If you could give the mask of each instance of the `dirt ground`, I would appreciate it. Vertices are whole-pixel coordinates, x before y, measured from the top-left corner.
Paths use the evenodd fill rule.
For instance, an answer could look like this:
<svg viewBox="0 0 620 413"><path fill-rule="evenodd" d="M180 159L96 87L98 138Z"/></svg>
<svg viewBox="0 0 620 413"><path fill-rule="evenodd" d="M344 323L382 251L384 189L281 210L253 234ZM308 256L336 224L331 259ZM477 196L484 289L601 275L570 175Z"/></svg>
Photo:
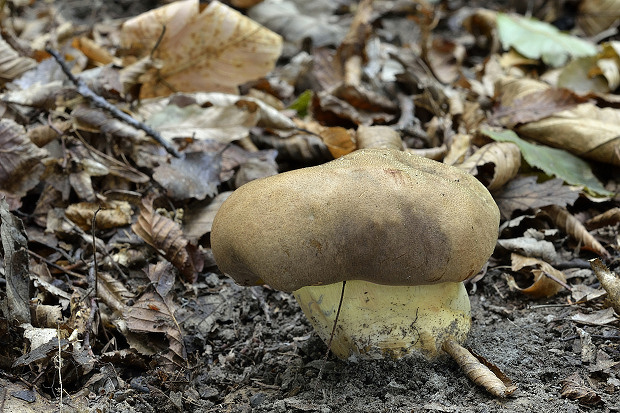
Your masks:
<svg viewBox="0 0 620 413"><path fill-rule="evenodd" d="M613 361L620 359L620 333L617 327L583 326L568 320L578 312L578 306L566 304L567 292L551 300L531 301L516 293L510 292L500 270L493 269L474 286L469 285L474 325L466 344L502 369L519 388L512 396L505 399L492 397L468 380L453 361L447 358L430 362L416 357L398 360L344 361L329 357L320 379L318 377L326 347L314 333L291 295L258 287L243 288L213 273L206 276L187 297L187 303L179 319L183 320L193 364L188 379L161 383L152 374L145 374L144 380L163 390L141 392L133 384L138 378L131 378L132 389L117 389L98 399L93 406L104 412L139 412L158 411L162 403L172 405L174 399L180 411L213 412L477 412L620 412L620 371ZM596 406L587 406L561 396L562 382L576 372L602 398ZM583 342L576 328L581 328L588 333L598 353L596 361L583 361Z"/></svg>

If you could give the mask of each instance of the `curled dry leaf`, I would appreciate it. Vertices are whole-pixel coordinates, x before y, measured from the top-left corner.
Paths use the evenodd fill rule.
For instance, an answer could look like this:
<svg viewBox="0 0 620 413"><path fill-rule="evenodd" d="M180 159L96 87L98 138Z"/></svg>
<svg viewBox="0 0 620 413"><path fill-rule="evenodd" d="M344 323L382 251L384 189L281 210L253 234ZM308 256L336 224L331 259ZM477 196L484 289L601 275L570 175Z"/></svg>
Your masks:
<svg viewBox="0 0 620 413"><path fill-rule="evenodd" d="M587 405L595 405L601 403L601 397L592 389L586 386L584 381L577 372L562 380L562 387L561 396L577 401L582 404Z"/></svg>
<svg viewBox="0 0 620 413"><path fill-rule="evenodd" d="M608 210L592 218L585 223L586 228L591 229L589 230L603 227L609 225L614 225L620 222L620 208L616 207Z"/></svg>
<svg viewBox="0 0 620 413"><path fill-rule="evenodd" d="M600 259L594 259L589 262L596 276L607 293L612 306L617 313L620 314L620 277L615 273L611 271L602 263Z"/></svg>
<svg viewBox="0 0 620 413"><path fill-rule="evenodd" d="M608 43L602 46L598 54L594 56L583 57L575 60L566 65L561 71L557 79L557 86L571 90L580 95L596 94L606 99L614 99L609 94L617 88L620 80L620 68L618 65L620 61L618 54L614 48Z"/></svg>
<svg viewBox="0 0 620 413"><path fill-rule="evenodd" d="M182 138L209 139L227 143L245 138L249 133L249 129L257 124L258 118L258 109L255 105L240 107L235 105L203 107L193 104L182 107L171 104L147 119L146 123L159 132L165 139Z"/></svg>
<svg viewBox="0 0 620 413"><path fill-rule="evenodd" d="M355 150L355 144L350 132L346 129L342 127L326 127L320 134L320 136L334 158L337 158L345 155Z"/></svg>
<svg viewBox="0 0 620 413"><path fill-rule="evenodd" d="M325 146L331 155L329 159L341 157L355 150L356 148L356 131L348 130L342 127L329 127L321 125L318 121L310 120L294 119L297 128L301 130L310 132L319 137L323 142Z"/></svg>
<svg viewBox="0 0 620 413"><path fill-rule="evenodd" d="M456 166L474 175L486 186L489 191L493 191L499 189L507 182L515 177L521 165L521 154L518 146L513 143L507 142L494 142L484 146L479 149L462 163Z"/></svg>
<svg viewBox="0 0 620 413"><path fill-rule="evenodd" d="M512 276L507 276L509 285L512 288L518 290L527 295L533 298L551 297L564 288L570 289L566 283L566 277L563 272L556 269L546 262L536 258L526 257L513 253L511 256L511 270L518 271L527 268L529 273L534 277L529 287L523 288L519 287Z"/></svg>
<svg viewBox="0 0 620 413"><path fill-rule="evenodd" d="M404 146L400 134L390 127L384 126L366 126L360 125L357 130L356 137L357 149L373 148L386 149L403 150Z"/></svg>
<svg viewBox="0 0 620 413"><path fill-rule="evenodd" d="M178 269L186 281L191 282L195 281L201 266L197 254L184 235L179 225L171 219L161 215L154 210L152 197L146 197L142 202L140 209L140 214L136 223L132 225L132 230L148 244L157 250Z"/></svg>
<svg viewBox="0 0 620 413"><path fill-rule="evenodd" d="M71 121L56 121L51 124L40 125L28 130L27 136L33 143L39 147L42 147L55 140L70 129L71 125Z"/></svg>
<svg viewBox="0 0 620 413"><path fill-rule="evenodd" d="M575 239L581 244L583 249L586 249L594 252L600 256L607 258L611 258L609 252L590 234L582 223L565 209L556 205L551 205L542 208L543 213L550 217L554 224L561 230Z"/></svg>
<svg viewBox="0 0 620 413"><path fill-rule="evenodd" d="M503 372L498 368L481 357L473 354L467 349L463 347L452 339L447 339L442 345L442 349L452 357L461 368L467 377L493 395L497 397L505 397L511 395L517 389Z"/></svg>
<svg viewBox="0 0 620 413"><path fill-rule="evenodd" d="M577 15L577 25L584 31L587 36L594 36L611 27L616 23L620 12L620 3L615 0L588 0L579 3L579 9Z"/></svg>
<svg viewBox="0 0 620 413"><path fill-rule="evenodd" d="M69 205L65 211L66 217L68 218L85 231L91 230L92 222L93 217L97 209L101 208L97 214L96 219L96 229L108 229L128 225L131 223L132 209L129 203L124 201L111 201L102 205L94 203L83 202Z"/></svg>
<svg viewBox="0 0 620 413"><path fill-rule="evenodd" d="M290 130L295 128L295 123L281 112L275 108L256 98L219 93L178 93L168 97L144 100L139 109L140 114L148 124L157 130L166 138L170 139L174 137L189 137L199 139L211 139L226 143L241 139L248 136L250 128L257 126L274 129Z"/></svg>
<svg viewBox="0 0 620 413"><path fill-rule="evenodd" d="M470 150L471 144L472 136L468 134L455 134L450 140L448 152L444 158L443 162L449 165L454 165L463 162Z"/></svg>
<svg viewBox="0 0 620 413"><path fill-rule="evenodd" d="M124 23L121 32L121 45L134 56L142 57L153 52L153 56L162 62L161 68L151 68L142 78L141 98L166 96L176 91L218 91L236 94L238 85L265 75L272 70L282 50L282 41L281 37L231 8L217 1L201 6L197 0L185 0L166 5L133 18ZM153 50L161 34L163 25L166 29L157 48Z"/></svg>
<svg viewBox="0 0 620 413"><path fill-rule="evenodd" d="M92 61L98 64L104 65L115 62L115 57L111 54L104 48L91 39L84 36L74 38L71 44L75 49L79 50Z"/></svg>
<svg viewBox="0 0 620 413"><path fill-rule="evenodd" d="M66 100L75 98L77 95L75 88L67 87L63 86L63 82L58 80L43 84L36 83L26 89L10 91L0 94L0 100L9 103L14 103L26 106L50 110L57 107L57 103Z"/></svg>
<svg viewBox="0 0 620 413"><path fill-rule="evenodd" d="M597 161L620 166L620 156L618 136L617 132L620 125L620 110L613 108L601 108L589 103L584 103L571 110L563 111L545 119L523 125L518 128L519 133L530 138L549 145L563 148L579 156Z"/></svg>
<svg viewBox="0 0 620 413"><path fill-rule="evenodd" d="M24 127L9 119L1 119L0 124L0 193L5 196L11 210L21 207L21 198L25 196L27 192L39 183L39 178L45 168L40 162L47 154L46 150L39 148L28 140Z"/></svg>

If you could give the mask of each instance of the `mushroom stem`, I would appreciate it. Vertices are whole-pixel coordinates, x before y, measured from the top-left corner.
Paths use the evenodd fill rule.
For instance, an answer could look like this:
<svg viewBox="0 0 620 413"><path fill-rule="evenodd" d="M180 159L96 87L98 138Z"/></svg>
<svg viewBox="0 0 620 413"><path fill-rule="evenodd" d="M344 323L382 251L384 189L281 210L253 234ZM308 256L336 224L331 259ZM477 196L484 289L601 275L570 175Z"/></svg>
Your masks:
<svg viewBox="0 0 620 413"><path fill-rule="evenodd" d="M407 286L395 286L381 285L359 280L348 280L337 324L331 342L331 351L342 360L353 356L363 358L401 357L407 354L418 352L430 359L442 354L442 343L449 338L460 343L464 342L471 325L470 302L466 291L462 282L451 282L429 285ZM306 315L321 338L327 343L330 339L341 296L341 282L322 286L306 286L295 291L294 295Z"/></svg>

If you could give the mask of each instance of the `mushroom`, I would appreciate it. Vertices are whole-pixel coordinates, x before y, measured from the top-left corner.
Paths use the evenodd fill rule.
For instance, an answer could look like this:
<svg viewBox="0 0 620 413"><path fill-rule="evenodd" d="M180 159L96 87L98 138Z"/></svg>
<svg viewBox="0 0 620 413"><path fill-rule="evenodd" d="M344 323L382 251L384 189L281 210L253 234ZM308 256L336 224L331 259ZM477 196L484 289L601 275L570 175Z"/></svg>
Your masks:
<svg viewBox="0 0 620 413"><path fill-rule="evenodd" d="M331 349L340 358L359 357L363 358L398 357L414 352L433 358L439 355L446 340L462 343L467 336L471 323L469 298L462 282L478 272L492 253L496 242L500 216L498 208L486 188L472 176L456 168L399 150L360 149L323 165L294 170L251 182L238 188L222 205L213 222L211 244L215 260L221 271L242 285L268 284L278 290L292 292L320 337L328 343L338 313L337 327L333 331Z"/></svg>

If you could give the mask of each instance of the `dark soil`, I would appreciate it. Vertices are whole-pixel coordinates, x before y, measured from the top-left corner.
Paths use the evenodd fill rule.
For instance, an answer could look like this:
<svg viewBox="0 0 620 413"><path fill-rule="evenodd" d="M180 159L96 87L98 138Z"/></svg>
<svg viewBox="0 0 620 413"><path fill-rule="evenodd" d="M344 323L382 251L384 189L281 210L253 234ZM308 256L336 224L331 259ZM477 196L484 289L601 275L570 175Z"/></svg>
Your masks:
<svg viewBox="0 0 620 413"><path fill-rule="evenodd" d="M330 357L323 363L326 346L314 333L291 295L259 287L243 288L222 277L210 274L194 286L196 294L187 294L185 309L179 316L187 333L186 338L193 366L186 374L187 382L177 379L163 382L151 372L145 372L144 380L165 392L118 388L96 401L92 407L108 412L159 411L162 403L172 406L171 398L180 411L213 412L552 412L620 412L620 370L613 360L620 360L620 333L616 327L580 326L568 319L575 313L589 311L584 306L566 305L568 294L561 294L552 300L532 301L509 291L500 271L493 270L474 286L470 284L473 318L473 327L466 345L498 366L519 387L513 396L503 399L493 397L467 379L453 360L446 358L430 361L415 357L398 360L344 361ZM588 406L561 396L563 380L577 372L587 386L600 396L601 402L594 406ZM588 333L597 351L597 361L582 361L583 342L577 330L578 326ZM118 371L133 384L135 371Z"/></svg>

